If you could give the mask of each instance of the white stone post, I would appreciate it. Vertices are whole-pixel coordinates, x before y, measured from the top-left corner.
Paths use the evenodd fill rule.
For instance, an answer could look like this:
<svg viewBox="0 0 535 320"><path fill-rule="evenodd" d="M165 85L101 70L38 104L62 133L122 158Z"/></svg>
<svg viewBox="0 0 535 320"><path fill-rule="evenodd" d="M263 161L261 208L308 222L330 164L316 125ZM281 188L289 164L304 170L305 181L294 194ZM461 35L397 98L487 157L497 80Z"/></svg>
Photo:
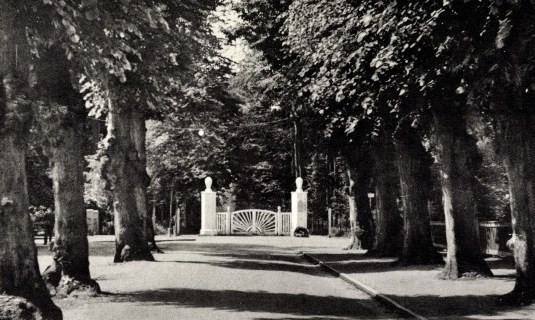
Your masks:
<svg viewBox="0 0 535 320"><path fill-rule="evenodd" d="M230 206L227 206L226 223L226 233L227 235L231 235L231 213Z"/></svg>
<svg viewBox="0 0 535 320"><path fill-rule="evenodd" d="M212 191L211 187L212 183L212 179L208 176L205 180L206 190L201 193L201 225L200 236L212 236L217 235L216 224L217 219L216 206L216 192Z"/></svg>
<svg viewBox="0 0 535 320"><path fill-rule="evenodd" d="M296 180L296 191L291 193L291 228L292 236L294 230L299 227L307 228L307 215L308 217L307 208L307 192L304 192L302 188L303 182L302 178L298 177Z"/></svg>

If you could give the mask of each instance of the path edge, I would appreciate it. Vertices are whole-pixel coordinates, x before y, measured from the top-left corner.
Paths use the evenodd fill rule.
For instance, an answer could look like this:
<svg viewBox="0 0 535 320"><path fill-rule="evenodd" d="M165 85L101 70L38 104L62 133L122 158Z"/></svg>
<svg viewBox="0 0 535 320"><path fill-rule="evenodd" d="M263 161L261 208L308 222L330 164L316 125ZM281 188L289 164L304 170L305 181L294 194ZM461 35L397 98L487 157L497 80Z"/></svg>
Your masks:
<svg viewBox="0 0 535 320"><path fill-rule="evenodd" d="M357 280L351 278L346 274L342 273L336 269L332 267L308 253L302 251L298 253L307 260L314 264L319 266L325 271L335 276L340 278L353 286L357 289L367 294L379 302L391 307L404 316L408 316L412 318L423 320L427 320L429 319L411 310L389 297L385 295Z"/></svg>

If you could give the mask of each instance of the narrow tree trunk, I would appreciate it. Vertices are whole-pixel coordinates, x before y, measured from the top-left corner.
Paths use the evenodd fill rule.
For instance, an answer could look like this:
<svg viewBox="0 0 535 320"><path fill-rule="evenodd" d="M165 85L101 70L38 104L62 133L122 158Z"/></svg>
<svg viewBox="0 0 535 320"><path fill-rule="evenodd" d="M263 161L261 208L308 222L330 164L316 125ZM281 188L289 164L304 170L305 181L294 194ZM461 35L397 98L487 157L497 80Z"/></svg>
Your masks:
<svg viewBox="0 0 535 320"><path fill-rule="evenodd" d="M395 160L395 150L391 139L382 134L378 142L373 149L375 188L376 210L377 210L375 223L376 227L376 231L373 248L367 252L367 255L383 257L392 256L398 256L402 246L402 233L403 223L396 201L399 191L399 180Z"/></svg>
<svg viewBox="0 0 535 320"><path fill-rule="evenodd" d="M442 193L446 225L447 250L446 265L440 276L443 279L456 279L464 275L477 276L475 275L492 276L492 272L486 263L481 252L479 237L479 229L477 217L477 209L473 191L475 171L477 164L477 151L475 142L466 132L462 113L451 111L434 115L434 137L436 157L440 166Z"/></svg>
<svg viewBox="0 0 535 320"><path fill-rule="evenodd" d="M347 172L349 182L348 195L350 230L350 242L346 250L355 249L369 249L372 247L375 230L372 214L368 204L367 189L369 182L368 166L368 161L364 161L366 157L358 155L356 158L350 158L351 154L348 158L348 168Z"/></svg>
<svg viewBox="0 0 535 320"><path fill-rule="evenodd" d="M293 154L293 160L295 176L296 178L300 177L304 179L302 169L301 146L301 136L300 123L297 118L293 121L294 129Z"/></svg>
<svg viewBox="0 0 535 320"><path fill-rule="evenodd" d="M354 175L352 174L350 169L348 169L348 173L349 187L347 198L348 198L349 215L350 231L350 240L348 245L344 250L358 249L362 249L361 242L359 238L360 234L360 229L358 224L357 215L357 210L356 206L355 193L354 191L355 187Z"/></svg>
<svg viewBox="0 0 535 320"><path fill-rule="evenodd" d="M155 239L155 227L153 223L153 219L152 219L151 215L147 215L147 219L146 230L147 238L150 248L151 251L155 251L158 253L163 253L163 252L158 246Z"/></svg>
<svg viewBox="0 0 535 320"><path fill-rule="evenodd" d="M364 186L357 190L356 196L357 220L362 233L360 237L362 246L362 248L368 250L372 248L373 246L375 235L375 224L370 206L369 205L368 190L367 186L369 186L369 178L370 178L367 174L362 184L359 185Z"/></svg>
<svg viewBox="0 0 535 320"><path fill-rule="evenodd" d="M401 189L401 195L403 206L403 219L404 223L403 238L403 246L400 257L397 263L404 265L433 264L443 263L442 257L438 254L433 245L431 236L430 225L430 219L427 204L430 187L429 183L430 179L430 168L431 161L428 154L423 147L419 136L415 129L411 127L410 123L403 121L396 130L396 146Z"/></svg>
<svg viewBox="0 0 535 320"><path fill-rule="evenodd" d="M188 209L187 200L184 201L183 212L184 213L183 220L183 227L185 231L186 233L188 229L188 220L189 222L188 215Z"/></svg>
<svg viewBox="0 0 535 320"><path fill-rule="evenodd" d="M513 235L512 242L516 268L516 278L514 290L501 298L501 302L514 305L535 303L535 169L532 162L535 157L535 115L519 113L515 115L508 115L505 120L501 121L499 130L501 150L508 177L512 218Z"/></svg>
<svg viewBox="0 0 535 320"><path fill-rule="evenodd" d="M150 181L146 171L145 134L145 119L143 113L131 108L123 108L119 110L111 103L108 119L108 135L106 139L108 160L106 172L113 196L114 221L115 225L116 245L115 262L121 262L135 260L154 260L149 248L146 229L147 217L147 210L146 189Z"/></svg>

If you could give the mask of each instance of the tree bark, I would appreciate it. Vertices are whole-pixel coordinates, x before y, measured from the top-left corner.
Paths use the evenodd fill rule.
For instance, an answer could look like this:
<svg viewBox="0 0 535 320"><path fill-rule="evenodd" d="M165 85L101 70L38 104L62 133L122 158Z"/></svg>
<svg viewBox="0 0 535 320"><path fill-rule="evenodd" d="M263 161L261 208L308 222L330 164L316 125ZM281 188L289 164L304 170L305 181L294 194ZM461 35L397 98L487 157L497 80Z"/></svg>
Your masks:
<svg viewBox="0 0 535 320"><path fill-rule="evenodd" d="M91 279L89 267L89 256L85 205L83 196L84 190L84 179L83 172L85 163L80 142L84 139L80 133L84 129L74 126L65 126L59 130L57 142L51 146L52 162L52 172L55 206L56 221L55 225L54 260L61 268L51 268L50 271L56 269L56 272L61 272L61 278L59 282L53 281L49 283L55 286L58 293L69 294L74 291L88 291L94 294L101 292L98 284ZM44 276L47 275L46 279L51 277L45 270Z"/></svg>
<svg viewBox="0 0 535 320"><path fill-rule="evenodd" d="M19 296L27 299L38 307L47 319L62 319L62 313L53 303L39 272L37 257L37 252L33 238L33 230L28 211L28 199L25 166L25 152L26 146L24 137L27 133L28 124L21 121L28 121L31 113L29 105L21 101L13 101L14 96L0 94L0 112L1 116L0 137L0 188L0 293L5 294ZM9 75L2 79L5 87L8 81ZM2 87L0 91L5 91Z"/></svg>
<svg viewBox="0 0 535 320"><path fill-rule="evenodd" d="M407 265L436 264L443 263L443 259L434 248L432 241L430 227L430 219L427 204L430 187L429 183L430 179L430 167L431 161L429 156L423 147L418 132L411 125L409 121L402 121L396 130L395 137L395 141L397 152L398 167L400 179L401 195L403 206L403 220L404 224L403 233L403 245L400 257L397 262L398 264Z"/></svg>
<svg viewBox="0 0 535 320"><path fill-rule="evenodd" d="M163 252L158 246L155 239L156 232L151 215L147 215L147 222L146 227L147 239L150 245L150 249L151 251L155 251L158 253L163 253Z"/></svg>
<svg viewBox="0 0 535 320"><path fill-rule="evenodd" d="M16 12L4 1L0 0L0 39L0 114L0 171L0 294L23 297L38 307L45 319L62 319L62 311L53 303L39 272L36 247L33 238L33 229L28 210L27 178L25 169L26 137L28 132L31 115L31 106L22 90L28 87L28 83L20 80L28 75L29 65L28 61L20 61L18 56L29 56L26 44L24 30L15 28ZM3 299L0 299L0 309L4 309Z"/></svg>
<svg viewBox="0 0 535 320"><path fill-rule="evenodd" d="M501 298L502 303L517 305L535 303L535 179L535 168L532 163L535 158L535 115L521 113L507 115L499 124L499 135L501 151L508 176L513 230L512 244L516 268L516 278L514 290Z"/></svg>
<svg viewBox="0 0 535 320"><path fill-rule="evenodd" d="M36 305L47 319L62 319L61 311L53 303L40 275L37 260L37 251L33 239L33 229L27 209L28 207L26 177L24 166L25 160L25 148L20 142L23 138L8 131L6 127L0 135L0 147L2 151L0 155L0 195L1 199L0 222L0 293L24 297Z"/></svg>
<svg viewBox="0 0 535 320"><path fill-rule="evenodd" d="M295 178L300 177L304 179L302 169L302 164L301 145L302 141L301 132L301 124L298 118L295 118L293 121L294 130L293 149L293 163Z"/></svg>
<svg viewBox="0 0 535 320"><path fill-rule="evenodd" d="M345 250L362 249L360 238L360 229L358 225L356 204L355 195L354 188L355 190L355 182L352 174L349 168L347 172L349 183L349 188L347 197L348 199L349 214L350 232L350 238L349 243Z"/></svg>
<svg viewBox="0 0 535 320"><path fill-rule="evenodd" d="M492 272L486 263L482 254L479 239L479 227L477 217L477 209L473 191L475 172L478 165L478 155L474 139L467 134L464 118L461 111L448 109L448 111L435 114L433 122L433 141L435 145L435 152L440 168L442 194L446 226L447 252L446 265L439 278L446 279L456 279L462 276L492 276Z"/></svg>
<svg viewBox="0 0 535 320"><path fill-rule="evenodd" d="M147 207L146 190L150 180L146 172L145 131L145 118L143 113L132 108L118 108L111 102L108 118L108 135L105 141L107 148L106 152L107 156L106 173L113 196L113 204L116 242L116 250L114 262L122 262L136 260L154 261L147 240Z"/></svg>
<svg viewBox="0 0 535 320"><path fill-rule="evenodd" d="M384 133L380 134L378 142L374 145L373 149L375 188L376 210L376 221L375 219L376 230L373 247L366 255L372 256L385 257L398 256L402 246L402 237L403 221L399 212L396 200L399 193L399 180L396 167L394 146L391 138Z"/></svg>
<svg viewBox="0 0 535 320"><path fill-rule="evenodd" d="M528 89L533 80L533 17L535 13L535 9L531 3L520 1L512 4L509 15L512 27L503 52L507 60L503 60L503 67L511 78L497 79L494 109L494 116L498 146L498 153L503 159L508 177L513 235L511 242L514 255L516 270L516 277L514 290L500 298L500 303L519 305L535 303L535 168L533 164L535 157L535 105L533 97L533 90Z"/></svg>
<svg viewBox="0 0 535 320"><path fill-rule="evenodd" d="M84 197L84 175L85 161L83 153L85 126L87 114L82 97L73 88L70 78L69 63L65 56L64 49L58 46L54 46L41 51L41 55L36 67L37 77L37 84L36 88L46 100L41 106L37 116L40 128L47 142L51 160L55 210L55 220L54 263L45 270L43 277L52 293L69 294L74 291L84 291L94 294L100 291L97 283L91 279L89 269L89 257L87 234L87 227Z"/></svg>

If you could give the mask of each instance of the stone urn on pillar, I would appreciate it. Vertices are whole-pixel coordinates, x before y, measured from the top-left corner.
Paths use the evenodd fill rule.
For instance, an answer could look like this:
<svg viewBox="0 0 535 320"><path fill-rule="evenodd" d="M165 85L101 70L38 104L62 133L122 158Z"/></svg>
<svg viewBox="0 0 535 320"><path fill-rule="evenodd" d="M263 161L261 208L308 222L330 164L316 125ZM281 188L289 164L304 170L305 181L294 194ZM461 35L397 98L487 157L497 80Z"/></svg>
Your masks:
<svg viewBox="0 0 535 320"><path fill-rule="evenodd" d="M212 183L212 178L208 177L205 180L206 190L201 192L201 225L200 236L213 236L217 235L216 224L217 219L216 210L216 193L211 189Z"/></svg>
<svg viewBox="0 0 535 320"><path fill-rule="evenodd" d="M299 227L307 228L307 219L308 215L307 208L307 192L303 191L303 180L300 176L296 180L296 191L291 193L291 223L292 221L291 229L292 231Z"/></svg>

